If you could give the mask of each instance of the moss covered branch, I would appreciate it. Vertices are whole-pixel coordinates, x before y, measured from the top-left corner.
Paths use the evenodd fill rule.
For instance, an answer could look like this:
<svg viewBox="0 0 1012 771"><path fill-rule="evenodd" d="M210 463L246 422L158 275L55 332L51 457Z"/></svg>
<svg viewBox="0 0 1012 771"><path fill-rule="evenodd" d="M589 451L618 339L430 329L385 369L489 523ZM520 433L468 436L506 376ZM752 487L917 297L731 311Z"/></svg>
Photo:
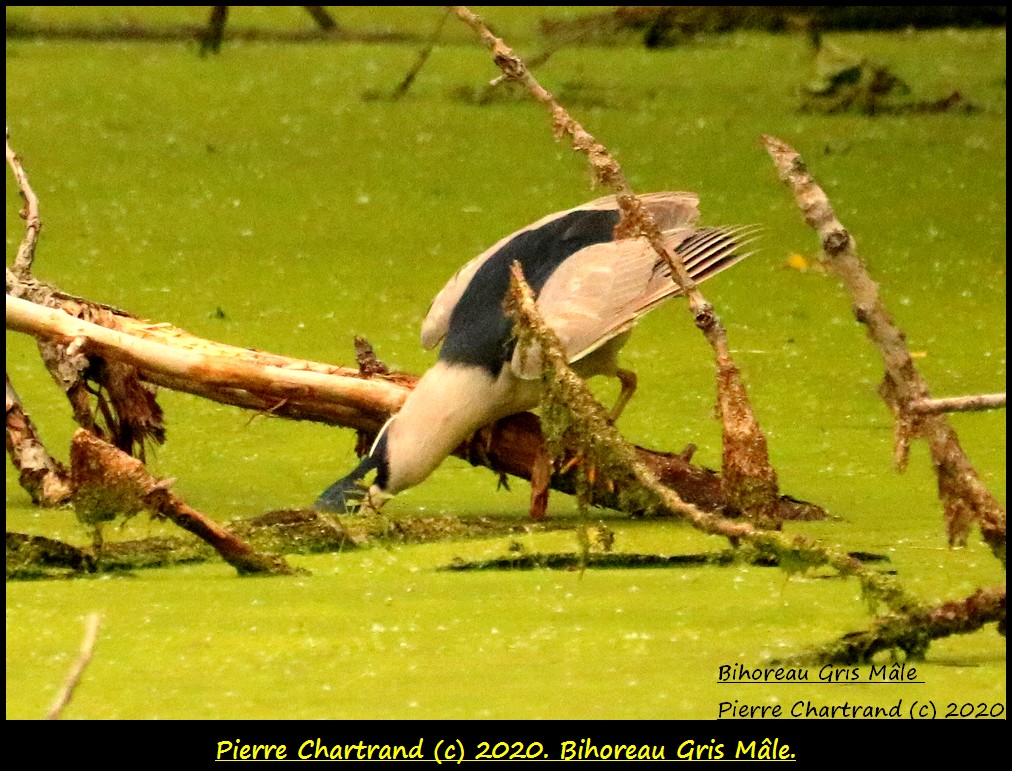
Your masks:
<svg viewBox="0 0 1012 771"><path fill-rule="evenodd" d="M674 491L660 484L650 469L643 465L609 419L607 411L593 397L583 380L572 371L557 337L541 318L532 292L524 279L519 264L514 263L507 309L515 320L515 331L521 351L533 342L542 350L542 381L546 390L543 406L546 441L550 452L557 459L565 447L575 447L581 459L577 495L586 496L599 475L606 477L626 506L652 512L666 512L683 518L703 532L728 538L731 542L770 558L789 571L828 566L842 574L857 578L870 603L886 605L895 614L918 616L927 611L920 601L906 592L894 577L882 574L864 565L851 555L807 537L758 528L751 522L730 520L685 501Z"/></svg>
<svg viewBox="0 0 1012 771"><path fill-rule="evenodd" d="M1006 590L1004 586L978 589L968 597L943 603L915 614L903 614L881 618L868 630L849 634L809 654L798 657L796 663L823 664L856 664L869 661L877 654L887 651L903 650L910 659L922 659L932 641L956 634L972 633L991 623L995 623L1000 634L1005 635L1006 601Z"/></svg>

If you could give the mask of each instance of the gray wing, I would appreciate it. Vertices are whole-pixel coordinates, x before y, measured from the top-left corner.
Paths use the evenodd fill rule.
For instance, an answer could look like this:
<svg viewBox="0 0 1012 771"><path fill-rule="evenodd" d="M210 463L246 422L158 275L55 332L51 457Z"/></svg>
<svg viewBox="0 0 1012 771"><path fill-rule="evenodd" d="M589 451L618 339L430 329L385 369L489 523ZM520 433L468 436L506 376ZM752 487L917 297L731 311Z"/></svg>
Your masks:
<svg viewBox="0 0 1012 771"><path fill-rule="evenodd" d="M423 322L421 333L421 341L424 348L429 349L441 342L448 332L450 319L454 309L478 269L489 259L513 239L522 233L534 230L573 211L580 210L612 210L618 208L616 196L609 195L568 210L551 214L507 236L460 268L435 297ZM660 192L639 196L662 230L690 227L700 216L698 208L698 195L687 192Z"/></svg>
<svg viewBox="0 0 1012 771"><path fill-rule="evenodd" d="M640 318L661 303L681 293L666 264L656 254L645 237L591 245L572 255L547 281L538 298L537 305L545 321L556 333L571 362L577 361L633 327ZM665 244L681 257L690 275L698 284L750 255L737 250L754 240L755 228L718 228L684 228L664 233ZM535 344L525 352L515 351L511 365L518 378L531 379L540 377L541 361L540 350Z"/></svg>

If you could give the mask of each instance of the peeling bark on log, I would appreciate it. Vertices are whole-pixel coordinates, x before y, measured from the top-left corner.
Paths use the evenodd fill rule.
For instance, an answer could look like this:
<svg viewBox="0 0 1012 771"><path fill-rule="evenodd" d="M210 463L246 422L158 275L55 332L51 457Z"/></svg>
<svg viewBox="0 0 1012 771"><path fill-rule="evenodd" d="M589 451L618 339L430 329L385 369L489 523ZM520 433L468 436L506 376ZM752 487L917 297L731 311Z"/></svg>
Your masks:
<svg viewBox="0 0 1012 771"><path fill-rule="evenodd" d="M77 424L125 451L143 459L148 442L162 443L166 437L161 409L154 398L154 389L140 382L136 369L122 362L97 359L91 360L80 352L80 346L73 341L38 338L38 346L42 360L54 381L67 397ZM113 328L117 326L117 318L130 319L129 315L115 308L68 295L49 285L31 278L20 279L13 271L7 270L7 295L46 307L60 310L77 318Z"/></svg>
<svg viewBox="0 0 1012 771"><path fill-rule="evenodd" d="M151 324L126 315L108 313L97 323L85 322L63 311L7 296L7 328L65 344L76 339L81 353L136 366L143 381L284 418L323 422L373 434L397 411L417 378L404 373L364 377L356 370L244 349L204 340L165 324ZM498 421L490 430L491 439L479 450L474 441L460 446L454 453L476 465L530 480L543 445L538 417L526 412ZM677 491L684 500L732 517L740 513L729 499L720 474L690 464L681 456L639 448L635 451L666 485ZM817 506L780 495L776 515L782 519L822 519L826 513ZM599 479L589 503L614 508L619 504L606 479ZM575 475L555 473L550 487L565 493L575 492Z"/></svg>

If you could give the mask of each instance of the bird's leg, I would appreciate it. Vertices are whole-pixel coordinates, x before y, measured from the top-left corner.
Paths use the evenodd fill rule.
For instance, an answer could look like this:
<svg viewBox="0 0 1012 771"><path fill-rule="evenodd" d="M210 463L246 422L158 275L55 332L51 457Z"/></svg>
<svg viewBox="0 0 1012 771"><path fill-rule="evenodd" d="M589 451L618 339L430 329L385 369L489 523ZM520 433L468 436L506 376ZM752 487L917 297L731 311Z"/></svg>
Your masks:
<svg viewBox="0 0 1012 771"><path fill-rule="evenodd" d="M580 463L582 462L583 458L582 453L578 453L567 460L559 470L559 474L563 475L568 473Z"/></svg>
<svg viewBox="0 0 1012 771"><path fill-rule="evenodd" d="M637 385L637 377L634 371L622 369L616 370L616 376L621 385L621 391L610 413L610 419L612 423L616 422L620 416L626 405L636 391Z"/></svg>
<svg viewBox="0 0 1012 771"><path fill-rule="evenodd" d="M531 491L530 510L531 518L539 521L545 519L549 495L552 472L552 462L542 442L535 456L531 471Z"/></svg>

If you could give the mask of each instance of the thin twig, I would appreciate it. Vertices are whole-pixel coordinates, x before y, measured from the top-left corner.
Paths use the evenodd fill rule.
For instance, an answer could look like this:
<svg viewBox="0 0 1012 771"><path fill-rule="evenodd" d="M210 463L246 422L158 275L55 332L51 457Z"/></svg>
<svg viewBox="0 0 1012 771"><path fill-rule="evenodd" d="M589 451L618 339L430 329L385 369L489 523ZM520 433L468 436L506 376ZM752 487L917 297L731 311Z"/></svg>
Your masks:
<svg viewBox="0 0 1012 771"><path fill-rule="evenodd" d="M919 413L986 411L997 409L1004 409L1006 405L1006 393L968 395L960 397L953 397L915 400L910 403L910 409Z"/></svg>
<svg viewBox="0 0 1012 771"><path fill-rule="evenodd" d="M101 620L100 613L90 613L85 620L85 631L81 642L79 655L75 661L61 690L48 713L46 719L53 720L59 719L63 710L70 701L93 655Z"/></svg>
<svg viewBox="0 0 1012 771"><path fill-rule="evenodd" d="M421 50L415 63L392 94L391 99L396 101L406 93L422 68L430 56L440 36L446 21L449 16L449 10L441 16L437 25L426 46Z"/></svg>
<svg viewBox="0 0 1012 771"><path fill-rule="evenodd" d="M914 363L903 334L882 301L875 282L857 253L854 240L837 217L826 194L811 175L803 159L791 146L771 136L763 136L761 140L785 183L790 186L805 220L819 236L829 268L839 276L850 296L855 316L866 328L884 363L885 377L880 392L896 417L894 459L900 470L906 467L911 439L924 438L928 442L943 504L950 543L964 544L973 522L979 523L985 540L1000 561L1005 564L1006 522L1005 509L985 486L962 449L955 431L944 414L926 413L913 406L929 402L930 394L927 382Z"/></svg>
<svg viewBox="0 0 1012 771"><path fill-rule="evenodd" d="M28 180L27 175L19 158L10 145L8 128L6 132L6 158L17 182L20 194L24 202L20 215L25 221L25 235L20 245L14 262L13 271L18 278L26 280L31 277L32 264L34 260L37 242L41 226L41 221L39 213L39 202Z"/></svg>

